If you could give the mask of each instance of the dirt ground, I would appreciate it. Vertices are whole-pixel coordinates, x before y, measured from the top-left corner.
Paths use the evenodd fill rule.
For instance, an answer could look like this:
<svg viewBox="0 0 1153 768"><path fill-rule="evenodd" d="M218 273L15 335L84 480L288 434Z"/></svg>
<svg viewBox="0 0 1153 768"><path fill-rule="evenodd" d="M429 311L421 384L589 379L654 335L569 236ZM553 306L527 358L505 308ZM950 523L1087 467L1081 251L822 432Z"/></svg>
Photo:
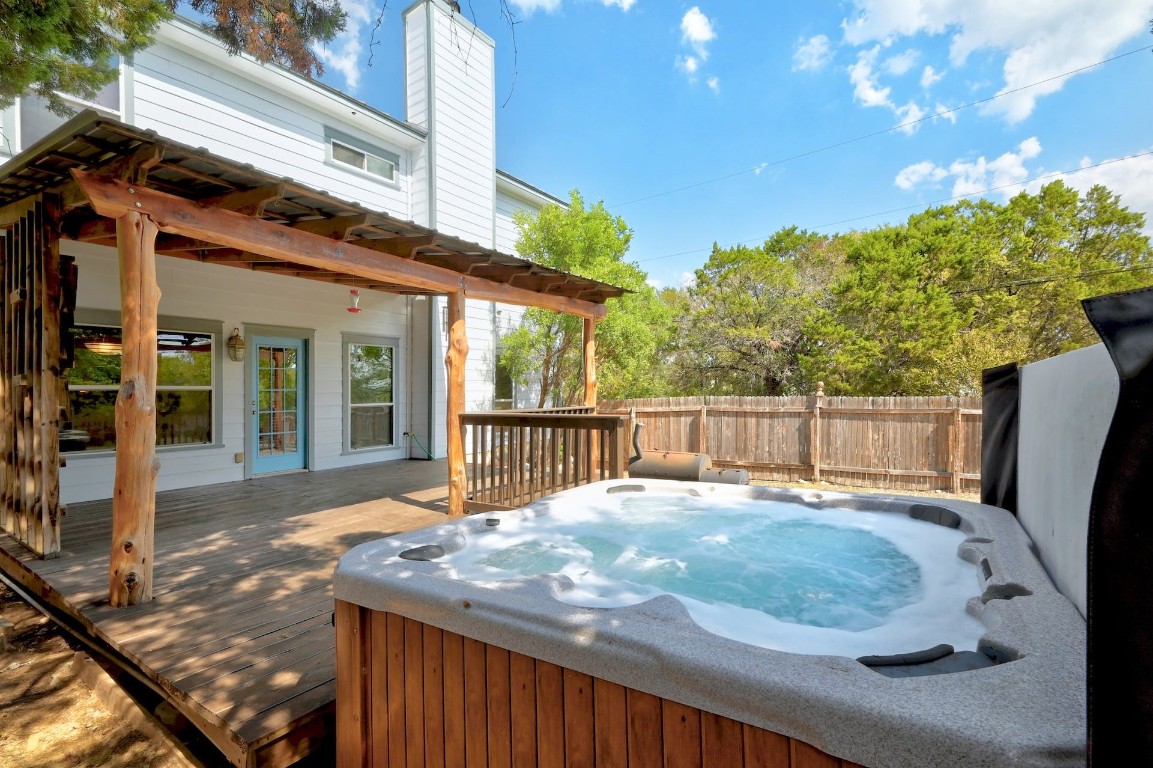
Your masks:
<svg viewBox="0 0 1153 768"><path fill-rule="evenodd" d="M0 647L0 766L7 768L68 768L104 766L111 768L181 768L187 765L167 744L149 738L110 713L80 679L73 650L50 621L0 583L0 616L12 623L6 649Z"/></svg>

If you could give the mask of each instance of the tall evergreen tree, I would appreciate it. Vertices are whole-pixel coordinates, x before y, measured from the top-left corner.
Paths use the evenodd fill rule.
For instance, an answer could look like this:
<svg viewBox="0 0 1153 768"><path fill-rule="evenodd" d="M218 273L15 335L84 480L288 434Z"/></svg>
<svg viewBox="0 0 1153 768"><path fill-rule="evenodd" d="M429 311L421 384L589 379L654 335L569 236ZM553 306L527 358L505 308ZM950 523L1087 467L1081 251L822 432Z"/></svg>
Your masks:
<svg viewBox="0 0 1153 768"><path fill-rule="evenodd" d="M66 116L70 111L58 92L92 101L100 89L118 78L120 57L127 57L151 44L159 23L170 17L182 0L0 0L0 16L5 26L0 38L0 110L12 105L17 97L34 94L43 98L54 112ZM226 45L232 55L245 50L263 62L273 61L306 75L322 72L322 66L309 45L330 40L344 28L345 15L338 0L188 0L188 6L211 21L209 30Z"/></svg>

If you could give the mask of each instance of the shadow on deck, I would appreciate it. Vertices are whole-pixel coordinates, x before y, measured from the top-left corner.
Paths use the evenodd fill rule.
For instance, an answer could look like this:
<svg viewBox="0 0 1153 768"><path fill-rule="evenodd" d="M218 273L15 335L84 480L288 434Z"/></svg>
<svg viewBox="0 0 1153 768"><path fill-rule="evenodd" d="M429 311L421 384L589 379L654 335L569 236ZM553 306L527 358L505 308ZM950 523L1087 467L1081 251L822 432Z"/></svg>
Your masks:
<svg viewBox="0 0 1153 768"><path fill-rule="evenodd" d="M41 560L0 531L0 569L130 662L166 692L171 703L209 738L231 763L240 766L283 766L321 749L331 741L335 691L332 573L338 557L359 543L444 521L447 507L447 471L443 462L398 461L353 468L275 476L158 493L152 602L118 610L107 605L111 501L71 504L63 524L63 551L57 559Z"/></svg>

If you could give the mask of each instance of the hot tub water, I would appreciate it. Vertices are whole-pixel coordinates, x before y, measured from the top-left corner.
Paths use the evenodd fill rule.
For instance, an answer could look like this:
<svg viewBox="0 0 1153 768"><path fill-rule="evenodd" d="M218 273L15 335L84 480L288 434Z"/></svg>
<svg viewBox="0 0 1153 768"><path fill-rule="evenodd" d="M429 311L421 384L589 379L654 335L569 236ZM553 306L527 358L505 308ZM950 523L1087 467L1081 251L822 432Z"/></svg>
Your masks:
<svg viewBox="0 0 1153 768"><path fill-rule="evenodd" d="M440 559L454 578L482 583L547 574L562 575L556 599L580 607L617 607L639 603L662 594L677 596L695 622L711 632L755 645L794 652L857 656L918 651L944 642L960 649L975 649L984 627L965 613L965 602L979 591L975 567L955 555L965 533L900 513L813 507L781 501L648 493L610 495L595 503L550 506L543 515L499 515L500 525L469 537L462 548Z"/></svg>

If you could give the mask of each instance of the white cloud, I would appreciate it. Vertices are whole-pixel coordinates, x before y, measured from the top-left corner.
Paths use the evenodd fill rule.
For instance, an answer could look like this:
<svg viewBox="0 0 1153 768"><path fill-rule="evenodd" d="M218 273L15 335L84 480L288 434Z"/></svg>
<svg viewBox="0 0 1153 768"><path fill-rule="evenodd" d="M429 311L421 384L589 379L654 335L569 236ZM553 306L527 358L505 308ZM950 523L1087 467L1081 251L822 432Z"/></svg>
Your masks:
<svg viewBox="0 0 1153 768"><path fill-rule="evenodd" d="M797 71L820 71L832 60L832 54L829 38L825 35L821 34L811 37L807 40L800 40L794 52L792 70Z"/></svg>
<svg viewBox="0 0 1153 768"><path fill-rule="evenodd" d="M919 127L919 122L926 114L925 109L912 101L900 106L891 98L892 90L890 86L881 87L874 70L883 45L879 44L868 50L859 52L857 61L847 69L851 82L854 87L854 98L865 107L883 107L892 112L897 119L901 131L907 135L915 133Z"/></svg>
<svg viewBox="0 0 1153 768"><path fill-rule="evenodd" d="M508 0L511 6L521 13L527 16L538 10L550 13L557 10L561 7L563 0ZM625 12L629 11L635 4L637 0L601 0L602 5L606 7L618 7Z"/></svg>
<svg viewBox="0 0 1153 768"><path fill-rule="evenodd" d="M951 108L942 103L938 102L934 110L934 118L939 118L947 120L952 124L956 124L957 118L957 114L954 108Z"/></svg>
<svg viewBox="0 0 1153 768"><path fill-rule="evenodd" d="M887 87L882 88L877 85L873 69L881 46L876 46L870 50L859 53L857 62L848 68L850 80L854 87L854 97L866 107L893 106L890 97L891 89Z"/></svg>
<svg viewBox="0 0 1153 768"><path fill-rule="evenodd" d="M355 93L361 76L361 57L363 52L362 35L370 19L370 8L365 0L342 0L342 6L346 14L345 29L327 45L317 50L316 54L326 69L340 73L345 81L345 89L351 93Z"/></svg>
<svg viewBox="0 0 1153 768"><path fill-rule="evenodd" d="M563 0L509 0L512 6L517 10L527 16L538 10L542 10L547 13L551 13L559 8Z"/></svg>
<svg viewBox="0 0 1153 768"><path fill-rule="evenodd" d="M690 83L696 83L702 67L709 57L709 44L716 39L716 33L713 27L713 22L696 5L682 16L680 27L682 34L681 43L692 51L678 55L675 61L676 68L687 76ZM705 81L707 86L715 92L719 92L719 79L715 76L708 76Z"/></svg>
<svg viewBox="0 0 1153 768"><path fill-rule="evenodd" d="M708 57L707 45L715 39L716 35L711 20L694 5L681 19L682 43L689 45L694 51L701 61L707 61Z"/></svg>
<svg viewBox="0 0 1153 768"><path fill-rule="evenodd" d="M908 166L899 172L894 181L895 185L901 189L908 191L927 182L936 183L948 176L948 171L927 160L916 164Z"/></svg>
<svg viewBox="0 0 1153 768"><path fill-rule="evenodd" d="M909 49L897 55L887 58L883 64L884 70L890 74L898 76L902 75L911 70L919 56L919 52L913 49Z"/></svg>
<svg viewBox="0 0 1153 768"><path fill-rule="evenodd" d="M926 112L914 102L910 102L903 106L894 108L899 120L899 130L907 135L910 135L916 132L920 125L920 121L925 117Z"/></svg>
<svg viewBox="0 0 1153 768"><path fill-rule="evenodd" d="M678 56L675 63L677 68L689 76L690 80L694 80L699 68L699 61L693 56Z"/></svg>
<svg viewBox="0 0 1153 768"><path fill-rule="evenodd" d="M853 0L857 14L841 23L847 43L858 46L878 43L891 44L905 36L951 34L949 56L953 68L962 67L971 53L980 50L992 50L1004 53L1003 84L998 93L1008 95L985 104L982 111L1000 115L1013 124L1031 115L1037 99L1062 89L1064 77L1015 93L1011 91L1105 59L1136 32L1146 28L1153 9L1152 0L1110 0L1106 2L1086 2L1082 0L1020 0L1013 2L962 0Z"/></svg>
<svg viewBox="0 0 1153 768"><path fill-rule="evenodd" d="M979 196L988 191L996 191L1007 199L1021 190L1020 184L1029 178L1030 172L1026 167L1026 162L1039 156L1043 148L1035 136L1021 142L1014 151L1006 152L989 162L983 155L974 160L955 159L946 169L928 160L908 166L900 171L894 180L896 186L906 191L928 184L935 185L949 177L953 178L951 195L955 197L970 197Z"/></svg>
<svg viewBox="0 0 1153 768"><path fill-rule="evenodd" d="M1052 176L1027 186L1028 191L1035 194L1042 185L1061 178L1067 185L1084 193L1097 184L1105 186L1121 197L1121 203L1131 211L1143 213L1146 219L1144 232L1153 237L1153 185L1148 182L1153 176L1153 154L1144 154L1104 160L1096 163L1088 157L1083 158L1080 163L1082 170L1075 173Z"/></svg>
<svg viewBox="0 0 1153 768"><path fill-rule="evenodd" d="M696 282L695 273L682 271L679 276L676 276L673 281L676 286L683 289L695 286ZM646 279L646 283L659 291L666 287L665 281L654 275L650 274Z"/></svg>
<svg viewBox="0 0 1153 768"><path fill-rule="evenodd" d="M945 73L936 71L931 65L926 65L922 72L920 80L920 84L922 88L927 89L931 87L938 82L943 79Z"/></svg>

